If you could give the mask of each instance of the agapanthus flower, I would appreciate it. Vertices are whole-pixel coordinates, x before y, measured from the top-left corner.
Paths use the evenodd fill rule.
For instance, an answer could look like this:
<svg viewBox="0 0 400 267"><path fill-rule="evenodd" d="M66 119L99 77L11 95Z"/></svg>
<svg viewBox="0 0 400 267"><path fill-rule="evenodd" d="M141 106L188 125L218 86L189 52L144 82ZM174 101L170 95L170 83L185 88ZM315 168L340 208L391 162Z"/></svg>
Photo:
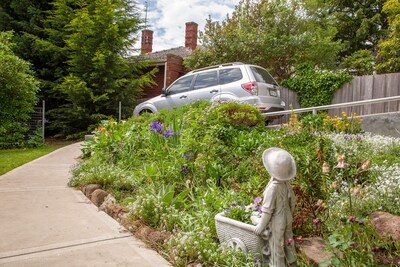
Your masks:
<svg viewBox="0 0 400 267"><path fill-rule="evenodd" d="M183 174L187 172L188 168L186 165L183 165L181 169L181 173L183 173Z"/></svg>
<svg viewBox="0 0 400 267"><path fill-rule="evenodd" d="M164 138L166 138L174 136L174 132L168 129L167 129L164 134Z"/></svg>
<svg viewBox="0 0 400 267"><path fill-rule="evenodd" d="M162 134L162 130L163 126L161 122L157 121L154 121L150 123L150 128L152 132L156 132L160 134Z"/></svg>
<svg viewBox="0 0 400 267"><path fill-rule="evenodd" d="M193 152L190 152L186 155L182 155L182 158L186 159L190 159L193 155Z"/></svg>

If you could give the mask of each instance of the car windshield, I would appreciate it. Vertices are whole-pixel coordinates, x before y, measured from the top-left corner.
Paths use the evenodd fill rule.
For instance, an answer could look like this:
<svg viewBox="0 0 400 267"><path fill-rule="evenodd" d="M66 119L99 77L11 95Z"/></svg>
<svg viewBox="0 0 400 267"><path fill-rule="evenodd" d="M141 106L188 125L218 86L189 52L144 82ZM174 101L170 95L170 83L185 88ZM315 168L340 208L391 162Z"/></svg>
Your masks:
<svg viewBox="0 0 400 267"><path fill-rule="evenodd" d="M264 69L252 66L253 67L250 67L257 82L259 82L271 84L278 85L277 83L269 73Z"/></svg>

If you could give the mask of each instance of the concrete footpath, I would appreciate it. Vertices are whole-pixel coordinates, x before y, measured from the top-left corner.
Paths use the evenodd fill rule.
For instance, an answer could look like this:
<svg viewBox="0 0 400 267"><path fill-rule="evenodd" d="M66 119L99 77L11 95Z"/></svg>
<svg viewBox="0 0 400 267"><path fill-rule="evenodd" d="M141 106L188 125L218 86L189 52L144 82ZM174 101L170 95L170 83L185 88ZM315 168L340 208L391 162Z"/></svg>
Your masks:
<svg viewBox="0 0 400 267"><path fill-rule="evenodd" d="M70 176L69 171L80 155L80 144L73 144L26 164L0 176L0 266L27 266L31 267L40 266L50 267L57 266L66 266L70 267L83 266L123 266L152 267L170 266L167 261L154 251L148 248L140 241L136 239L116 221L100 210L86 198L81 191L68 187L67 183Z"/></svg>

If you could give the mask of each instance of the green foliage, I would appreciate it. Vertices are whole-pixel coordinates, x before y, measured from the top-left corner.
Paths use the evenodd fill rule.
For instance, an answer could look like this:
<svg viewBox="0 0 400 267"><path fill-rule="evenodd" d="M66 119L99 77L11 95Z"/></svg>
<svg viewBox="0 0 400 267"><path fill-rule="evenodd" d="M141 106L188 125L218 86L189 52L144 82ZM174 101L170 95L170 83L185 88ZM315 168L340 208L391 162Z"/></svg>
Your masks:
<svg viewBox="0 0 400 267"><path fill-rule="evenodd" d="M377 239L367 227L361 226L349 237L347 225L340 222L342 217L365 217L372 211L380 210L400 214L400 209L396 201L400 195L398 188L400 164L398 155L400 140L361 134L335 134L324 123L327 116L315 115L295 124L298 129L267 129L263 123L254 126L232 125L227 122L226 110L238 111L247 110L247 105L238 104L234 110L231 103L212 103L200 101L193 104L155 114L146 114L122 123L111 121L105 122L96 129L94 139L85 143L86 159L75 168L69 185L78 186L95 182L117 195L121 202L125 203L131 216L159 229L166 230L171 236L166 245L160 248L175 266L186 266L191 263L214 266L254 266L254 257L236 252L218 244L214 219L216 214L230 208L232 218L249 221L249 214L240 204L254 204L253 200L261 195L270 178L262 163L261 156L265 148L280 147L290 152L296 160L297 176L292 182L297 200L293 224L295 235L318 235L324 237L333 236L331 242L343 255L343 259L359 259L366 262L371 266L377 266L378 260L369 248L389 246L386 241ZM362 254L355 254L357 246L363 246ZM391 254L399 253L398 248L392 248ZM359 244L355 247L348 248L352 242ZM244 114L251 116L252 112Z"/></svg>
<svg viewBox="0 0 400 267"><path fill-rule="evenodd" d="M360 76L361 75L368 75L372 74L375 69L374 60L374 58L371 51L369 50L360 50L355 52L350 56L346 57L345 57L343 61L343 67L346 68L349 73Z"/></svg>
<svg viewBox="0 0 400 267"><path fill-rule="evenodd" d="M85 3L79 3L77 7L72 3L60 0L55 2L55 9L50 12L49 23L53 25L65 25L61 28L56 28L57 36L63 38L64 42L62 49L66 51L69 75L62 78L60 83L55 87L56 91L66 98L66 104L51 111L54 118L52 128L58 131L59 135L74 138L94 129L97 124L108 116L116 116L118 111L118 102L122 101L126 109L133 108L136 99L141 93L142 88L151 83L153 72L144 74L142 70L147 65L142 62L130 62L124 57L128 49L135 40L131 37L139 30L140 21L134 7L123 1L118 0L114 1L97 0Z"/></svg>
<svg viewBox="0 0 400 267"><path fill-rule="evenodd" d="M63 96L52 90L59 79L66 75L66 51L62 48L64 43L63 38L58 32L66 25L61 23L55 24L50 24L48 20L48 13L53 7L53 1L41 0L5 0L0 2L0 31L12 30L14 33L13 41L17 44L12 48L17 56L31 63L37 79L41 81L41 90L37 92L38 99L46 101L46 110L48 111L65 103ZM51 125L54 118L49 114L45 114ZM47 127L46 132L53 134Z"/></svg>
<svg viewBox="0 0 400 267"><path fill-rule="evenodd" d="M12 36L12 32L1 32L0 35L0 148L19 147L24 145L24 134L28 129L26 123L33 108L37 100L36 93L39 89L39 82L34 78L33 73L30 68L30 64L16 56L11 50L13 45L11 41Z"/></svg>
<svg viewBox="0 0 400 267"><path fill-rule="evenodd" d="M379 46L378 56L379 62L377 67L380 73L385 73L400 72L400 53L399 55L400 48L400 3L395 0L387 0L384 5L382 12L388 16L389 26L388 32L389 30L388 38L380 41Z"/></svg>
<svg viewBox="0 0 400 267"><path fill-rule="evenodd" d="M349 56L360 50L369 50L376 55L378 42L385 37L388 26L387 16L381 11L386 0L357 0L353 1L335 0L328 0L327 3L336 24L337 32L334 40L342 41L345 46L340 53L342 58Z"/></svg>
<svg viewBox="0 0 400 267"><path fill-rule="evenodd" d="M309 1L298 0L294 1L273 1L265 0L261 1L243 0L235 7L233 14L221 23L208 19L204 31L200 35L204 49L195 50L193 56L185 60L186 68L193 69L210 65L239 61L259 65L270 69L273 76L279 79L286 79L292 74L294 66L302 62L309 61L321 67L329 67L335 64L336 55L341 46L339 42L333 40L336 30L324 5L322 1L317 0Z"/></svg>
<svg viewBox="0 0 400 267"><path fill-rule="evenodd" d="M340 267L351 266L359 267L368 266L376 266L376 262L373 257L373 248L376 247L375 242L376 237L374 233L372 225L369 224L365 218L356 218L352 216L348 218L344 217L342 219L342 227L332 233L328 238L329 251L333 253L332 257L320 265L323 266L336 266Z"/></svg>
<svg viewBox="0 0 400 267"><path fill-rule="evenodd" d="M210 111L208 120L215 120L215 124L221 124L227 126L231 125L236 127L245 127L258 125L263 123L264 119L257 108L253 106L245 104L241 104L234 101L229 102L214 106Z"/></svg>
<svg viewBox="0 0 400 267"><path fill-rule="evenodd" d="M333 93L340 88L347 82L348 82L353 78L349 74L342 72L336 72L317 70L308 64L300 65L297 70L296 75L282 82L282 85L298 93L298 99L301 107L311 107L331 104L333 97Z"/></svg>

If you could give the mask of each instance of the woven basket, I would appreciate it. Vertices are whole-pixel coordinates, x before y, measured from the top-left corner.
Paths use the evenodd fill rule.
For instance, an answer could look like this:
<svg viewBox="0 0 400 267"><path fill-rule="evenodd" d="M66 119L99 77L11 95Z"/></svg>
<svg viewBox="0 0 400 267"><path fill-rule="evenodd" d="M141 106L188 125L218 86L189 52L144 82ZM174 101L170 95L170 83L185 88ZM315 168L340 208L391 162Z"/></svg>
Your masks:
<svg viewBox="0 0 400 267"><path fill-rule="evenodd" d="M266 241L261 238L261 236L254 234L256 226L248 224L226 217L224 213L223 213L218 213L215 217L216 228L218 237L220 242L233 248L242 250L243 252L247 252L256 255L265 256L269 254L267 250L269 245L266 245Z"/></svg>

